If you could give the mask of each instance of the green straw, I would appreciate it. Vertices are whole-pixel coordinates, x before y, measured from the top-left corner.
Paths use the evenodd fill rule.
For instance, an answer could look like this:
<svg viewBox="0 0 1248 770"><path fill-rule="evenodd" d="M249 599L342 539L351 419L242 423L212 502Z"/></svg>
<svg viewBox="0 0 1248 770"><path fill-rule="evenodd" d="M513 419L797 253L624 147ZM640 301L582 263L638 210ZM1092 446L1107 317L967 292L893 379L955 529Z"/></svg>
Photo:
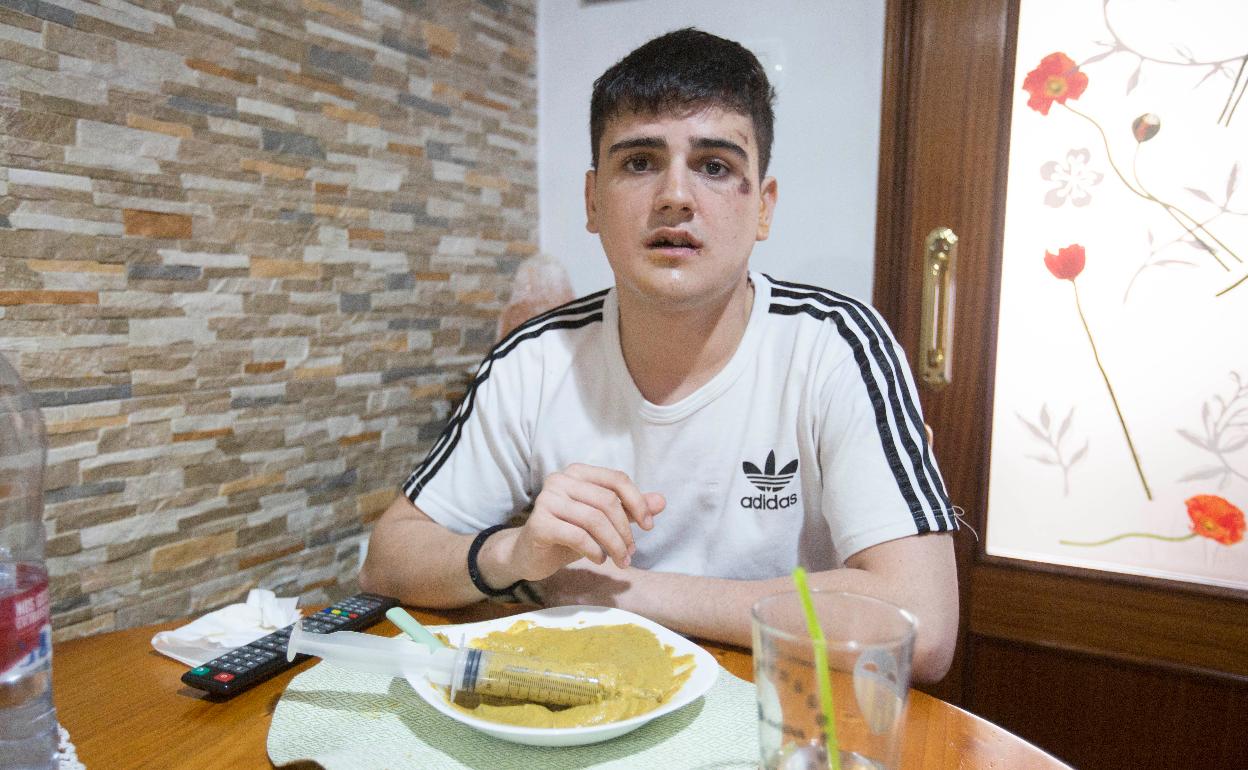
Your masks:
<svg viewBox="0 0 1248 770"><path fill-rule="evenodd" d="M437 649L447 646L400 607L395 607L388 610L385 614L388 619L414 641L425 645L431 649Z"/></svg>
<svg viewBox="0 0 1248 770"><path fill-rule="evenodd" d="M833 696L827 658L826 640L816 614L805 570L799 565L792 573L805 616L809 634L814 647L816 674L818 680L820 704L824 718L824 726L829 764L831 770L841 770L839 744L836 733Z"/></svg>

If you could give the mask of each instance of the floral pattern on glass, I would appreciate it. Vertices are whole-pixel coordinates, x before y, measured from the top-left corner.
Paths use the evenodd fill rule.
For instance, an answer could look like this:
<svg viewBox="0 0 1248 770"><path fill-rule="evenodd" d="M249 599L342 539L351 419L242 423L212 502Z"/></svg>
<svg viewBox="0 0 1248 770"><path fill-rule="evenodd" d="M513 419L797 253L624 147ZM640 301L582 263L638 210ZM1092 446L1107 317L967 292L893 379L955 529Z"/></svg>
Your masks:
<svg viewBox="0 0 1248 770"><path fill-rule="evenodd" d="M1055 182L1056 186L1047 193L1044 201L1047 206L1057 208L1069 203L1077 207L1087 206L1092 200L1091 188L1099 184L1103 178L1103 174L1090 168L1089 164L1091 153L1087 148L1070 149L1066 154L1064 161L1049 160L1040 169L1041 178L1047 181Z"/></svg>
<svg viewBox="0 0 1248 770"><path fill-rule="evenodd" d="M1248 554L1242 511L1248 503L1248 380L1238 330L1248 327L1248 124L1240 104L1248 90L1248 4L1136 4L1120 0L1022 0L1019 16L1002 260L986 550L993 555L1248 589Z"/></svg>

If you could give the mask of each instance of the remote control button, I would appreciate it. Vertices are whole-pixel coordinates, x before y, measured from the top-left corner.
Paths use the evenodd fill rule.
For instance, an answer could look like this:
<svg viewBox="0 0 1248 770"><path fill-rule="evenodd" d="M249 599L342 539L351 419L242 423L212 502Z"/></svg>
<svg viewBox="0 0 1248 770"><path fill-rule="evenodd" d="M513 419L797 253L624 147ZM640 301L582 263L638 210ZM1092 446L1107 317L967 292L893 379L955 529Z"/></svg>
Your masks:
<svg viewBox="0 0 1248 770"><path fill-rule="evenodd" d="M226 672L222 672L214 675L213 679L223 683L227 683L231 681L235 678L234 674Z"/></svg>
<svg viewBox="0 0 1248 770"><path fill-rule="evenodd" d="M211 670L209 666L200 666L191 670L190 674L197 676L202 676L206 674Z"/></svg>

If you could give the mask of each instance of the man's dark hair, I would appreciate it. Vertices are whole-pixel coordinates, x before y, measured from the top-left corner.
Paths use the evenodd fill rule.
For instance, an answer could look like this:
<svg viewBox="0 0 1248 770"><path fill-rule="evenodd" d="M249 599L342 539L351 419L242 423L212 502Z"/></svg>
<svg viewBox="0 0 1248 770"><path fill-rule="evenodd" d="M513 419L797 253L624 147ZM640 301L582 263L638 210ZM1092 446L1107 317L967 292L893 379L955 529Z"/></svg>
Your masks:
<svg viewBox="0 0 1248 770"><path fill-rule="evenodd" d="M693 28L686 28L662 35L637 48L606 71L594 84L591 102L590 125L593 169L598 167L599 144L607 123L613 118L626 112L656 115L715 107L751 117L759 152L759 178L763 178L769 164L773 134L774 115L772 106L775 94L758 59L749 50L737 43Z"/></svg>

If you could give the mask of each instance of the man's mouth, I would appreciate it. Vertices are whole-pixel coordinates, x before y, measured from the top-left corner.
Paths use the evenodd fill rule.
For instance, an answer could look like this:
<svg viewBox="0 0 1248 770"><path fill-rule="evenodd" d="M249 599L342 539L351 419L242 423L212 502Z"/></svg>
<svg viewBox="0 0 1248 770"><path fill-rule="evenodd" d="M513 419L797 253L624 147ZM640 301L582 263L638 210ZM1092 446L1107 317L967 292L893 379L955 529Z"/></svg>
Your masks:
<svg viewBox="0 0 1248 770"><path fill-rule="evenodd" d="M646 242L646 246L651 249L674 252L683 252L696 251L702 247L702 242L686 231L673 229L663 229L653 234Z"/></svg>

